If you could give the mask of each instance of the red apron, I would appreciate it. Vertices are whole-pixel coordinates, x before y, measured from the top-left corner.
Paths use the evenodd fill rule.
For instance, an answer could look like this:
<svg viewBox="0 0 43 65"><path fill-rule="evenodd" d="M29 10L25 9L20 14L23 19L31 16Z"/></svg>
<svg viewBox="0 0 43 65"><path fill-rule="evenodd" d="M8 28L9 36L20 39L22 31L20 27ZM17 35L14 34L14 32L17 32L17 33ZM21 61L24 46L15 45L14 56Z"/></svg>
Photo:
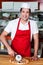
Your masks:
<svg viewBox="0 0 43 65"><path fill-rule="evenodd" d="M13 50L24 57L30 57L31 55L31 48L30 37L30 23L28 23L29 29L29 30L19 30L20 18L18 24L16 34L13 40L12 39L12 43L11 46Z"/></svg>

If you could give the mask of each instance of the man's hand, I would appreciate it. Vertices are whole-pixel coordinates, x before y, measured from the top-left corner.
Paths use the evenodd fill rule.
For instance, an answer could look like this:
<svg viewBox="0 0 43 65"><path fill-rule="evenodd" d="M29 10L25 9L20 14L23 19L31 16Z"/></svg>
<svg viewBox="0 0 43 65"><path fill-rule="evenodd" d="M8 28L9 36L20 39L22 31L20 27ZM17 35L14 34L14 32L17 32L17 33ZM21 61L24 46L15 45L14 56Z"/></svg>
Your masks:
<svg viewBox="0 0 43 65"><path fill-rule="evenodd" d="M6 49L8 50L8 54L11 56L14 56L18 53L15 52L13 52L15 51L10 48Z"/></svg>
<svg viewBox="0 0 43 65"><path fill-rule="evenodd" d="M36 56L34 56L30 59L33 61L39 60L38 59L38 57Z"/></svg>

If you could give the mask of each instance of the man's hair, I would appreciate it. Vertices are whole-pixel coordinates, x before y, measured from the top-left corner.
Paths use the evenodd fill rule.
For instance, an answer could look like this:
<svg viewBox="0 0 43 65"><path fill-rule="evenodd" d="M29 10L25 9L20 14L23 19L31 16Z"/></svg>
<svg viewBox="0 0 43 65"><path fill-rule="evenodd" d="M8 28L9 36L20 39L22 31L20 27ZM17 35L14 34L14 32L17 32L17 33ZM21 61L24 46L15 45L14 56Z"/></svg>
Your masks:
<svg viewBox="0 0 43 65"><path fill-rule="evenodd" d="M29 9L29 13L31 14L31 9ZM23 8L21 8L20 11L21 12Z"/></svg>

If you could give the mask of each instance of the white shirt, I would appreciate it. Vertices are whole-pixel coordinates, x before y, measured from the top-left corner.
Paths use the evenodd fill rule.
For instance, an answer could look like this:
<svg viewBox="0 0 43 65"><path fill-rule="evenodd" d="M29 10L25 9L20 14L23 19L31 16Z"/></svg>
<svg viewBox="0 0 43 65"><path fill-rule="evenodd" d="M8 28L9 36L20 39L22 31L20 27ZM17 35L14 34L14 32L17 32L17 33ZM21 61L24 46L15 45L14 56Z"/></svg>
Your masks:
<svg viewBox="0 0 43 65"><path fill-rule="evenodd" d="M11 31L11 40L12 38L12 41L15 36L17 29L17 27L19 19L18 17L17 19L15 19L11 21L10 20L8 24L5 28L4 31L8 32L9 34ZM38 29L37 24L35 21L31 20L30 21L31 34L31 41L32 39L32 35L38 33ZM22 24L20 21L19 28L21 30L28 30L29 29L28 22L25 23L27 24Z"/></svg>

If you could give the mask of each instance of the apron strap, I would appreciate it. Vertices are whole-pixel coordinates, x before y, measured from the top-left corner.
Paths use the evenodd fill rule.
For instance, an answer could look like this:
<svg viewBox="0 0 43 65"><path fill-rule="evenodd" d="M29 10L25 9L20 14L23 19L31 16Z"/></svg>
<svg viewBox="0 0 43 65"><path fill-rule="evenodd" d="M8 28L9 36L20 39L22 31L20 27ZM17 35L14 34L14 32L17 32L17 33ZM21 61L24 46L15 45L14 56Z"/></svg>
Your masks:
<svg viewBox="0 0 43 65"><path fill-rule="evenodd" d="M30 32L30 42L31 40L31 33L30 22L28 24Z"/></svg>
<svg viewBox="0 0 43 65"><path fill-rule="evenodd" d="M18 30L21 18L20 20L19 18L17 29Z"/></svg>
<svg viewBox="0 0 43 65"><path fill-rule="evenodd" d="M28 23L29 29L30 31L30 22Z"/></svg>

